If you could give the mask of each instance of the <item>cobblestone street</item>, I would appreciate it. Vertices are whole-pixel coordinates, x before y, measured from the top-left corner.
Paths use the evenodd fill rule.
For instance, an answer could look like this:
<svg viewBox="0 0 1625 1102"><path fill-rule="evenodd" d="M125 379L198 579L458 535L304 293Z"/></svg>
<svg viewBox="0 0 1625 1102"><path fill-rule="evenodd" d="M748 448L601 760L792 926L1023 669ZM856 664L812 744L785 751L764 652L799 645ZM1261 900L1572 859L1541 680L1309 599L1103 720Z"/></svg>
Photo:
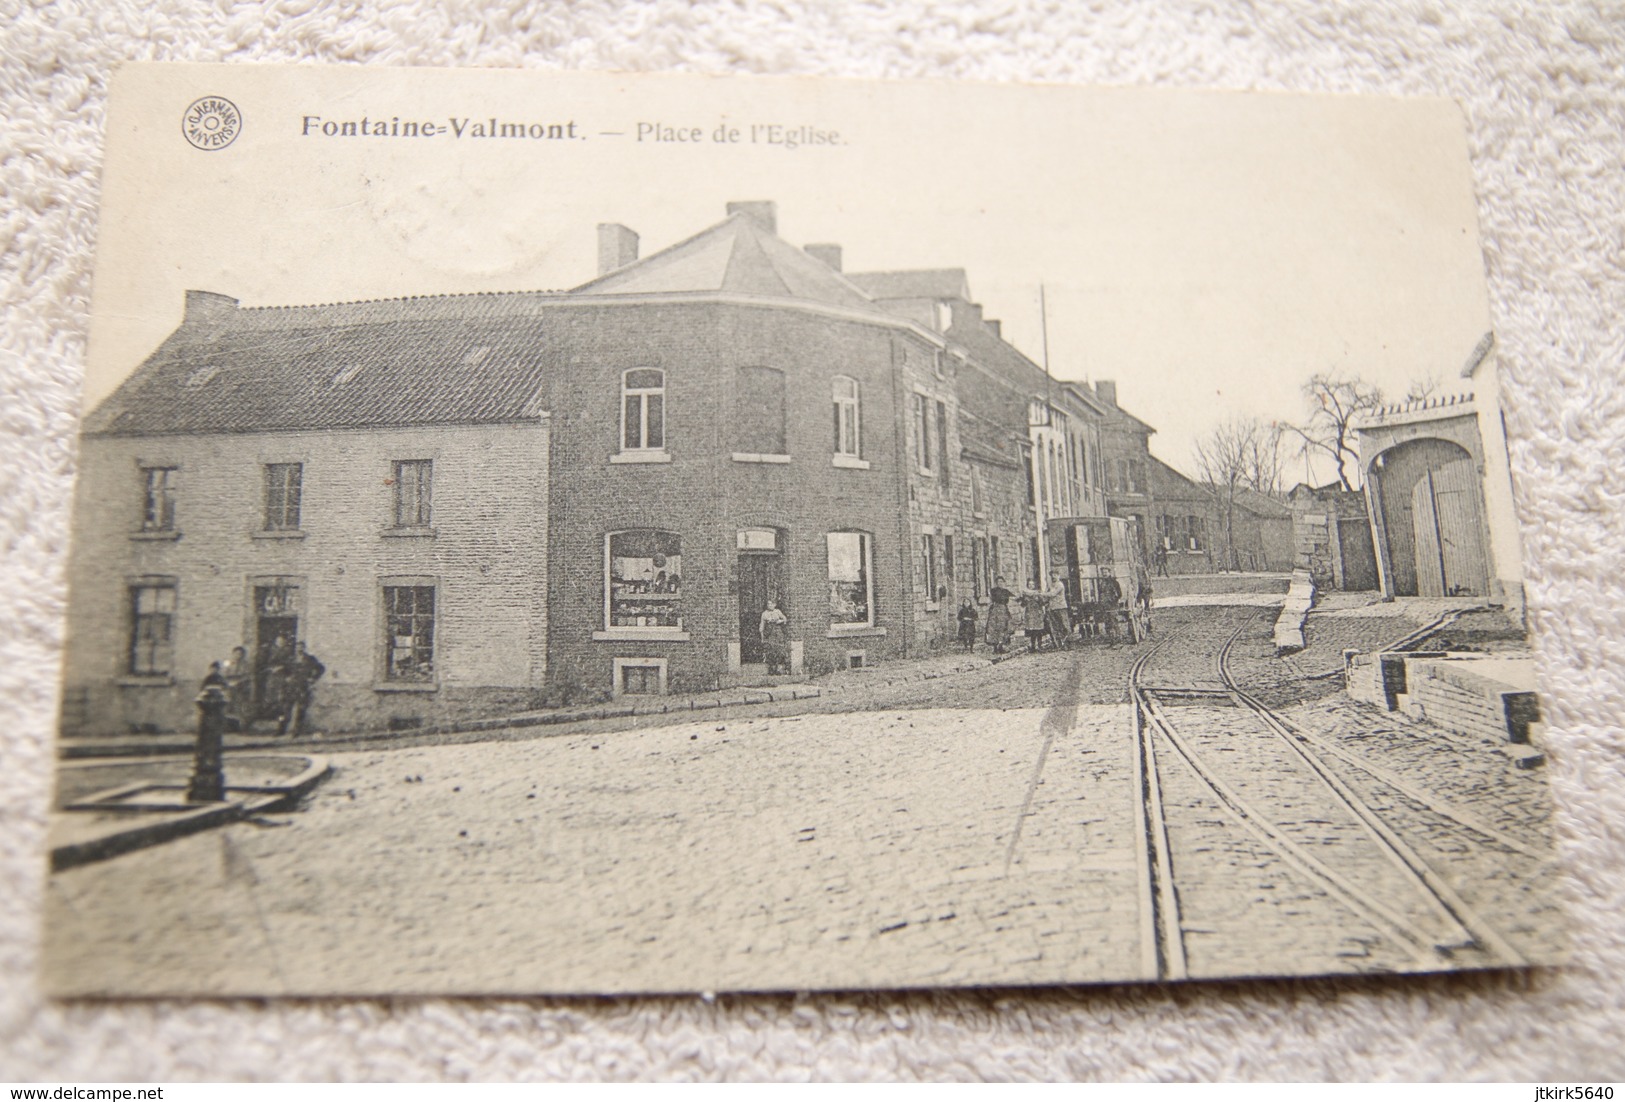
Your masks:
<svg viewBox="0 0 1625 1102"><path fill-rule="evenodd" d="M1143 828L1136 824L1135 735L1127 694L1130 668L1144 648L1121 646L1038 654L931 680L855 682L822 699L637 729L604 725L575 733L330 754L336 772L298 812L233 825L52 876L46 929L64 966L51 981L63 994L116 988L145 993L582 992L1086 982L1156 977ZM1402 721L1328 691L1320 654L1342 642L1332 620L1290 675L1268 651L1269 612L1214 604L1167 610L1143 683L1217 689L1212 647L1237 632L1235 668L1270 688L1298 728L1502 831L1528 852L1506 850L1344 760L1338 770L1497 930L1535 960L1557 952L1543 777L1513 768L1501 749ZM1160 749L1184 943L1193 975L1221 976L1417 969L1417 954L1377 932L1363 916L1244 829L1215 797ZM1326 810L1326 792L1305 768L1289 769L1233 715L1191 728L1191 742L1294 839L1379 896L1388 889L1382 875L1357 822ZM1383 901L1449 941L1450 925L1418 898ZM1394 617L1347 618L1359 634L1400 635L1416 626Z"/></svg>

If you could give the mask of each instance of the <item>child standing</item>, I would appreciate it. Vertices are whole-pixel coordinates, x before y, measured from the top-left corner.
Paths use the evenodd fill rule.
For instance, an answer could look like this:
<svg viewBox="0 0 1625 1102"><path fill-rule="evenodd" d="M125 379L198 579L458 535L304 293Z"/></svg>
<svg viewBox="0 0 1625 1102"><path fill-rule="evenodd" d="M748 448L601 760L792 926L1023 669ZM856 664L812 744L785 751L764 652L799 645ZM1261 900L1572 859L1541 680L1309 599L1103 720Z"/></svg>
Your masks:
<svg viewBox="0 0 1625 1102"><path fill-rule="evenodd" d="M971 599L966 598L962 602L957 614L958 632L958 639L968 653L973 651L977 633L977 625L979 614Z"/></svg>

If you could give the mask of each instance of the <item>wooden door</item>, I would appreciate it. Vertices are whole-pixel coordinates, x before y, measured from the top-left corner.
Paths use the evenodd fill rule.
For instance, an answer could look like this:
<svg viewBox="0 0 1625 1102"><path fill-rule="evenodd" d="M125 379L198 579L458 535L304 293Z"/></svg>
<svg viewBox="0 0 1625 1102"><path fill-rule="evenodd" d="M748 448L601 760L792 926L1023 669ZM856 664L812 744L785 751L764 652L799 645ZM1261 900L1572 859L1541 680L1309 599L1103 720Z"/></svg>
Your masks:
<svg viewBox="0 0 1625 1102"><path fill-rule="evenodd" d="M1445 596L1444 579L1433 481L1434 471L1425 471L1413 487L1411 498L1414 539L1417 595L1427 599Z"/></svg>
<svg viewBox="0 0 1625 1102"><path fill-rule="evenodd" d="M746 664L766 662L766 655L761 636L760 618L770 598L776 599L788 617L784 593L782 561L779 555L747 554L738 557L738 597L741 662Z"/></svg>
<svg viewBox="0 0 1625 1102"><path fill-rule="evenodd" d="M1471 459L1464 458L1441 466L1433 474L1432 480L1435 516L1437 520L1443 594L1447 596L1483 596L1487 594L1487 558L1483 544L1483 527L1475 468Z"/></svg>

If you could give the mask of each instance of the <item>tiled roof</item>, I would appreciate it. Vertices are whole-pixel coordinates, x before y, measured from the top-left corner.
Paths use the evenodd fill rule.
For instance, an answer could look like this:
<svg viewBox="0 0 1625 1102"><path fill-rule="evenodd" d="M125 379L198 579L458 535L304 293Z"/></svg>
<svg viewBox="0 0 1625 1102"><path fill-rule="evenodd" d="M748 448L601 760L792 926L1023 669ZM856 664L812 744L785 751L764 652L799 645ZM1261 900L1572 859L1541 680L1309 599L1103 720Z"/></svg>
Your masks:
<svg viewBox="0 0 1625 1102"><path fill-rule="evenodd" d="M482 310L478 299L497 296L463 296L461 316L425 317L387 302L262 310L215 306L206 320L189 320L86 420L86 433L113 435L332 429L422 424L502 422L538 418L546 342L543 321L534 311L515 312L511 299L502 309Z"/></svg>
<svg viewBox="0 0 1625 1102"><path fill-rule="evenodd" d="M576 288L573 293L599 295L617 294L732 293L808 300L879 313L869 296L823 261L786 242L749 215L738 212L693 237Z"/></svg>
<svg viewBox="0 0 1625 1102"><path fill-rule="evenodd" d="M970 299L968 280L964 269L952 268L854 273L847 274L847 278L875 299Z"/></svg>

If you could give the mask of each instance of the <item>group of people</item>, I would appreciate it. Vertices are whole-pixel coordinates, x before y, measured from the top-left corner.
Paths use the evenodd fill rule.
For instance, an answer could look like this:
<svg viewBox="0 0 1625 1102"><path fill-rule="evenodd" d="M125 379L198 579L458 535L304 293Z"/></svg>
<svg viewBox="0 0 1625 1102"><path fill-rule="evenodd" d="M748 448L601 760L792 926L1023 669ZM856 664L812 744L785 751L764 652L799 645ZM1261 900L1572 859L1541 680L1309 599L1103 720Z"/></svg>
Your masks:
<svg viewBox="0 0 1625 1102"><path fill-rule="evenodd" d="M267 717L278 720L278 737L287 735L291 727L295 737L305 735L316 684L326 672L326 666L309 652L304 641L293 642L279 635L268 650L258 678L245 646L235 646L229 659L211 662L210 671L203 681L203 689L218 688L225 694L227 731L247 731L256 718Z"/></svg>
<svg viewBox="0 0 1625 1102"><path fill-rule="evenodd" d="M1052 648L1065 648L1075 634L1087 638L1114 639L1118 637L1124 596L1120 583L1103 567L1095 585L1094 601L1072 606L1059 572L1051 572L1048 588L1041 588L1038 579L1031 579L1028 587L1015 592L1008 588L1004 577L997 578L991 590L983 638L996 654L1007 653L1017 630L1024 634L1030 651L1036 652L1046 644ZM957 613L958 641L966 651L974 651L977 640L979 612L972 600L966 597ZM1141 582L1135 599L1149 610L1151 596L1149 583Z"/></svg>

